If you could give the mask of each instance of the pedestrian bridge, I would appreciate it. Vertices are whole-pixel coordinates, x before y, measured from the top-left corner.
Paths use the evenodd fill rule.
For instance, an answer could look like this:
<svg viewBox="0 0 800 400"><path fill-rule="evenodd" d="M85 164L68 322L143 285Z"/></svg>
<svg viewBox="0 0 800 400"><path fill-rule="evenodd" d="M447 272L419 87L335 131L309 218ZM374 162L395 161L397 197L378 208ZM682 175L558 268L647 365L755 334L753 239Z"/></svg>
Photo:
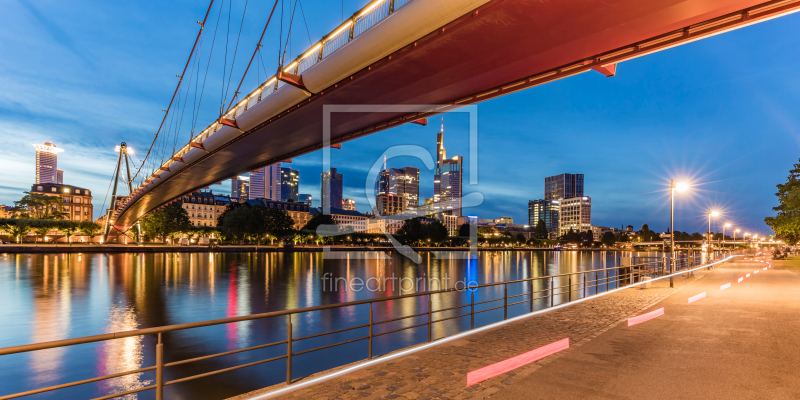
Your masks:
<svg viewBox="0 0 800 400"><path fill-rule="evenodd" d="M800 0L781 1L745 0L459 0L437 1L413 0L376 0L362 9L232 107L144 179L112 219L117 228L125 229L149 212L189 192L254 169L323 148L323 128L329 123L330 146L437 114L591 70L613 77L620 62L800 10ZM322 111L325 105L433 105L421 110L405 111L334 113L327 122Z"/></svg>

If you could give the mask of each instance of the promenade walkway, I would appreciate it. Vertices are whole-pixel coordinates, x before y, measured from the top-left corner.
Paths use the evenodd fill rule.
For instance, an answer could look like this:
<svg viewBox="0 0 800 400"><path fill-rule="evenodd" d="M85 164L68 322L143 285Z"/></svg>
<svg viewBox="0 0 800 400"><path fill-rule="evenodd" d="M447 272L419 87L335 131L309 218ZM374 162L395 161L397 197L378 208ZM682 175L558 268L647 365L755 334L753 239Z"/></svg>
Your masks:
<svg viewBox="0 0 800 400"><path fill-rule="evenodd" d="M462 399L495 398L499 399L600 398L800 398L800 383L792 367L800 364L800 333L800 274L776 267L764 272L765 263L737 260L713 271L700 270L692 277L677 277L675 289L668 288L668 280L657 281L650 290L629 289L509 324L366 368L282 395L277 398L354 399ZM571 340L569 349L471 386L466 385L467 373L567 337ZM627 318L663 307L665 315L632 327L626 325ZM280 385L239 397L257 399L259 394L281 389ZM687 298L706 291L707 296L689 305ZM737 279L749 272L752 276L737 284ZM732 287L720 291L720 286L729 282Z"/></svg>

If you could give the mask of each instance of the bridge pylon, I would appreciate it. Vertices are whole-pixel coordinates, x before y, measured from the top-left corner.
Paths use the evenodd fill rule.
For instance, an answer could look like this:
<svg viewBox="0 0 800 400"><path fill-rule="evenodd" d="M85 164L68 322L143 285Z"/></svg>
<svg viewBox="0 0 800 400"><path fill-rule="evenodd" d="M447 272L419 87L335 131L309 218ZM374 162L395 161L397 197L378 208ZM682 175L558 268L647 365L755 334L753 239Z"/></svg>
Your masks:
<svg viewBox="0 0 800 400"><path fill-rule="evenodd" d="M120 177L122 161L124 157L127 177L126 181L129 189L129 196L133 196L133 179L131 175L130 162L128 155L130 150L124 141L116 148L119 152L118 160L115 168L112 193L110 207L107 211L106 220L105 219L103 238L103 244L107 244L108 236L110 230L111 218L113 217L116 207L118 182ZM137 241L139 245L142 245L141 230L140 222L137 221Z"/></svg>

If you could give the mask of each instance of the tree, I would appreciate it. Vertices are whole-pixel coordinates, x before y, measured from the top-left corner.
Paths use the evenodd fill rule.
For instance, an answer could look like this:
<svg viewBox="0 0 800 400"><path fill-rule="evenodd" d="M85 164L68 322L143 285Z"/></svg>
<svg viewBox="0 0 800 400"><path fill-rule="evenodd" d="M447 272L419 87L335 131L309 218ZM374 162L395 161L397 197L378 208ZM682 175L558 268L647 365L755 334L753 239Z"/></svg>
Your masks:
<svg viewBox="0 0 800 400"><path fill-rule="evenodd" d="M459 227L458 232L458 236L461 237L469 237L470 235L470 228L471 224L467 223L464 223Z"/></svg>
<svg viewBox="0 0 800 400"><path fill-rule="evenodd" d="M446 227L440 220L435 220L427 224L423 224L423 233L426 239L428 239L433 243L437 244L442 242L446 240L449 236L448 231Z"/></svg>
<svg viewBox="0 0 800 400"><path fill-rule="evenodd" d="M776 185L779 191L775 194L780 204L772 209L778 213L775 217L766 217L765 221L773 230L775 234L783 237L787 244L794 245L800 237L800 163L796 163L790 171L786 183Z"/></svg>
<svg viewBox="0 0 800 400"><path fill-rule="evenodd" d="M527 239L526 239L524 234L520 233L516 233L513 237L513 239L515 242L525 244Z"/></svg>
<svg viewBox="0 0 800 400"><path fill-rule="evenodd" d="M17 243L20 243L20 236L24 235L28 233L30 229L30 222L27 220L16 220L14 224L9 224L8 229L9 235L17 240Z"/></svg>
<svg viewBox="0 0 800 400"><path fill-rule="evenodd" d="M589 244L594 241L594 236L592 230L587 230L581 234L581 238L583 242L585 242Z"/></svg>
<svg viewBox="0 0 800 400"><path fill-rule="evenodd" d="M51 196L37 193L25 192L25 195L20 201L15 201L15 205L12 209L17 218L30 219L62 220L66 218L67 214L64 210L64 204L62 198L58 196Z"/></svg>
<svg viewBox="0 0 800 400"><path fill-rule="evenodd" d="M176 202L168 205L146 216L142 222L142 228L149 237L159 237L165 240L172 237L181 232L188 232L192 227L187 210L183 209L180 203Z"/></svg>
<svg viewBox="0 0 800 400"><path fill-rule="evenodd" d="M398 232L398 233L402 235L407 243L413 244L423 239L424 237L423 229L421 221L417 218L412 218L407 220L406 220L404 224Z"/></svg>
<svg viewBox="0 0 800 400"><path fill-rule="evenodd" d="M37 226L35 226L33 230L37 238L37 240L41 240L44 241L45 236L49 233L52 228L51 226L42 224L37 224Z"/></svg>
<svg viewBox="0 0 800 400"><path fill-rule="evenodd" d="M616 237L614 233L609 231L607 231L602 235L601 240L602 243L610 247L614 245L616 241Z"/></svg>
<svg viewBox="0 0 800 400"><path fill-rule="evenodd" d="M89 221L83 221L78 224L80 231L86 235L90 237L89 241L92 242L94 237L99 236L103 228L99 224Z"/></svg>
<svg viewBox="0 0 800 400"><path fill-rule="evenodd" d="M307 230L316 232L318 227L321 225L336 225L336 224L331 215L320 213L316 213L306 224L301 230Z"/></svg>
<svg viewBox="0 0 800 400"><path fill-rule="evenodd" d="M71 237L75 235L79 231L78 227L74 223L70 223L59 227L59 229L64 235L67 239L68 244L71 245Z"/></svg>
<svg viewBox="0 0 800 400"><path fill-rule="evenodd" d="M559 238L562 243L580 243L582 240L582 236L580 232L575 232L571 227L570 230Z"/></svg>
<svg viewBox="0 0 800 400"><path fill-rule="evenodd" d="M542 219L539 219L539 220L536 225L534 231L534 237L537 239L547 239L549 235L549 233L545 223Z"/></svg>

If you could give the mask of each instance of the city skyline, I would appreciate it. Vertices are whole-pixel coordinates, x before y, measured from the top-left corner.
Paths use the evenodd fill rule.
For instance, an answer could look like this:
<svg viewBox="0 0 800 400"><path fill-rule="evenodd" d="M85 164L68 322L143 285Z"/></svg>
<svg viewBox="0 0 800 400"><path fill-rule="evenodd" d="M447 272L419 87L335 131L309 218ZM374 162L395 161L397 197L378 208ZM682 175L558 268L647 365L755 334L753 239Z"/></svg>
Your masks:
<svg viewBox="0 0 800 400"><path fill-rule="evenodd" d="M791 89L797 56L776 50L795 45L798 15L792 15L623 63L613 79L587 73L480 104L480 184L473 188L465 183L465 192L481 191L487 199L471 213L492 217L511 215L516 220L525 220L527 199L544 198L537 185L518 185L563 171L584 171L594 182L586 190L598 205L593 212L593 224L610 226L647 224L662 231L669 224L666 185L670 178L692 177L700 191L677 199L676 230L702 231L707 207L724 208L726 220L767 233L763 218L772 214L774 184L785 180L785 170L797 161L796 117L786 105L798 103ZM98 59L97 53L112 48L118 40L94 37L91 30L104 28L106 21L88 30L87 18L59 5L43 10L13 3L8 8L21 17L0 28L0 34L28 33L26 44L7 43L5 67L0 82L17 96L0 98L1 132L10 139L0 154L8 163L0 189L0 203L13 204L33 182L30 143L53 141L70 152L70 159L60 160L59 167L69 172L69 183L91 189L100 197L113 169L113 146L125 140L136 149L145 149L158 114L168 99L186 42L195 28L187 24L159 27L151 20L157 5L147 2L135 5L96 4L95 12L110 14L129 10L133 21L117 27L121 36L145 27L156 35L169 35L162 52L170 57L156 60L150 39L132 39L126 67ZM376 159L387 145L413 143L431 150L429 127L405 126L343 144L343 150L333 150L333 165L348 177L344 197L355 199L360 211L367 211L363 183L368 165L354 158L370 155ZM319 193L319 185L313 177L321 172L321 158L317 152L295 158L302 193ZM306 11L321 22L310 27L313 36L322 35L339 21L327 17L342 6L325 5ZM198 4L168 6L158 18L182 20L187 8L196 12ZM770 161L755 172L747 155L754 151L771 152ZM62 60L57 71L39 55L55 51ZM452 138L447 144L454 154L466 154L466 144ZM532 158L529 168L508 168L508 160ZM453 132L465 132L465 122L446 115ZM428 171L417 164L395 159L391 166L419 166L421 175ZM345 3L345 9L358 9L366 1ZM97 125L88 132L80 121L93 120ZM423 179L419 197L432 194ZM732 56L741 59L736 68L726 61ZM748 149L735 146L743 141L751 143ZM46 94L30 88L49 87ZM228 192L224 187L212 186L217 192ZM295 54L308 44L298 43ZM569 149L562 142L572 137Z"/></svg>

